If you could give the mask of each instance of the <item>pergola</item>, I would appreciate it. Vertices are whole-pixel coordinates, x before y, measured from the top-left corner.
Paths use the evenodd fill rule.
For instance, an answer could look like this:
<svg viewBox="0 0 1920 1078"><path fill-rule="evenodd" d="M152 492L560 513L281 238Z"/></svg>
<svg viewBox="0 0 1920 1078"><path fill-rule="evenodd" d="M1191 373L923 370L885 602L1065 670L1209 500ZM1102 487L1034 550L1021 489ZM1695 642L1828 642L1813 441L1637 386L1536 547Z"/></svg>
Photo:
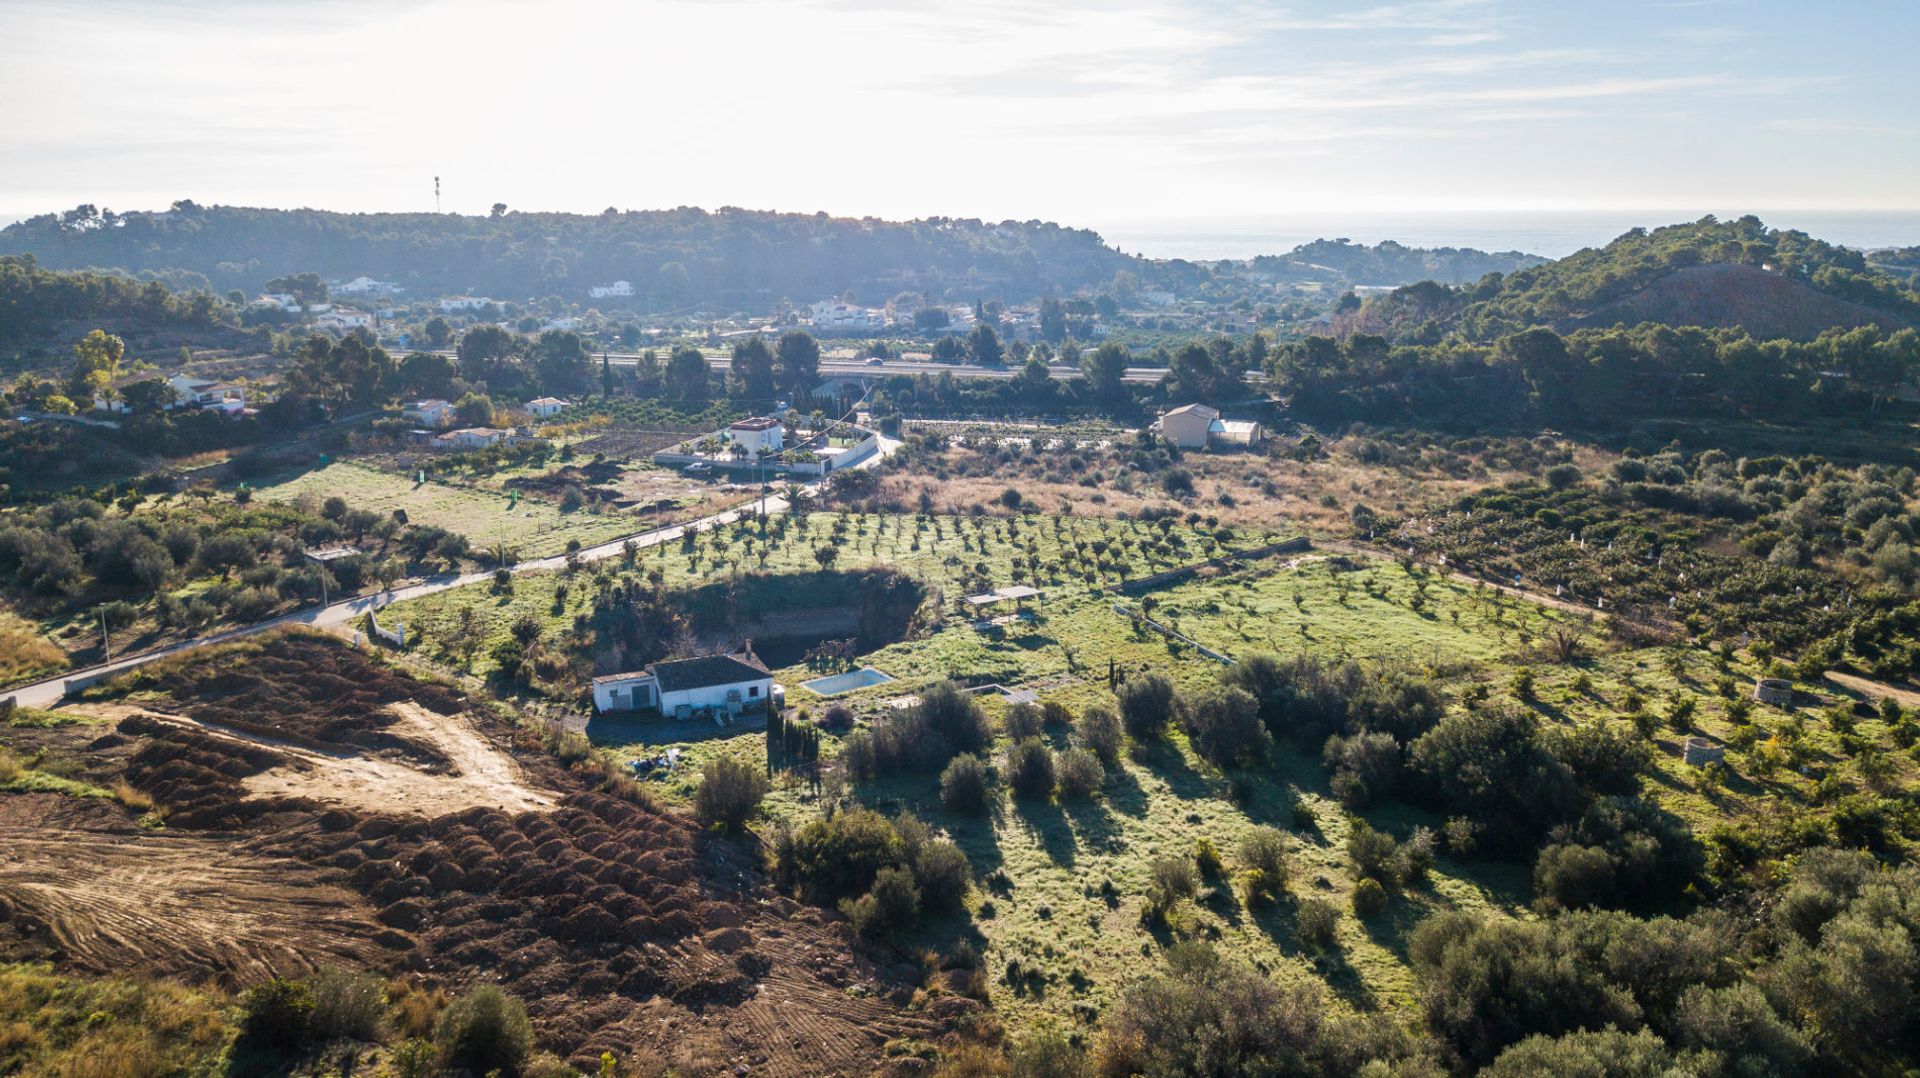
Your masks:
<svg viewBox="0 0 1920 1078"><path fill-rule="evenodd" d="M964 597L962 602L976 608L990 607L1006 601L1011 601L1018 605L1029 598L1038 599L1044 595L1040 589L1024 585L997 588L992 591Z"/></svg>

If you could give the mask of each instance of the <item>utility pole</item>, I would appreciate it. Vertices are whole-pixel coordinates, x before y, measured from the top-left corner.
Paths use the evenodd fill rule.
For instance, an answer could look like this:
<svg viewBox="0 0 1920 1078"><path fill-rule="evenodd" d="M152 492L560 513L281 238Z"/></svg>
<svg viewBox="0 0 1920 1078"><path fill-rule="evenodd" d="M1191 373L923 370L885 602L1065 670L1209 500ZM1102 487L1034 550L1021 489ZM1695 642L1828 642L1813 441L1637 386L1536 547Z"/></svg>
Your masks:
<svg viewBox="0 0 1920 1078"><path fill-rule="evenodd" d="M103 651L106 661L111 661L110 639L104 606L96 609L98 616L102 634L103 644Z"/></svg>
<svg viewBox="0 0 1920 1078"><path fill-rule="evenodd" d="M441 183L440 178L437 174L434 178L434 188L436 204L436 214L441 213Z"/></svg>

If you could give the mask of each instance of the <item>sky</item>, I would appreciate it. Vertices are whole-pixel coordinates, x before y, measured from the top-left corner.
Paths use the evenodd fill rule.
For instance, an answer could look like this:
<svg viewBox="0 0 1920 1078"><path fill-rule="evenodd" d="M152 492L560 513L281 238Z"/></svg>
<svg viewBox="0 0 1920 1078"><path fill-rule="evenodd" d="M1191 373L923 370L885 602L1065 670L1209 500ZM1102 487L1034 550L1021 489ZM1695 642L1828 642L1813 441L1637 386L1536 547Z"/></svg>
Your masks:
<svg viewBox="0 0 1920 1078"><path fill-rule="evenodd" d="M1920 212L1919 4L1901 0L1610 0L1606 3L1428 0L1384 4L981 0L889 3L881 0L635 0L631 3L368 0L0 0L0 219L91 203L118 210L161 209L174 200L349 210L433 210L436 175L447 211L483 214L489 206L576 211L724 205L857 216L1043 219L1125 235L1244 229L1299 220L1588 214L1608 219L1684 214Z"/></svg>

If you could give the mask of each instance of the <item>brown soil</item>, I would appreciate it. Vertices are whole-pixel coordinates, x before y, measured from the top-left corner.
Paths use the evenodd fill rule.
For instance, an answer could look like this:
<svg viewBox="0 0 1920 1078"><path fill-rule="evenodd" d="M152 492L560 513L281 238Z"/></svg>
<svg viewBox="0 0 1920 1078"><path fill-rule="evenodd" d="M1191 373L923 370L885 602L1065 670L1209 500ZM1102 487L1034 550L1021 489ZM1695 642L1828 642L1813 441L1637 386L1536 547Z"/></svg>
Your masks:
<svg viewBox="0 0 1920 1078"><path fill-rule="evenodd" d="M372 905L348 888L325 882L323 870L290 859L262 857L226 840L201 835L145 831L116 803L48 794L0 796L0 936L10 957L57 957L78 970L94 974L140 971L248 984L277 972L294 974L327 965L383 966L411 942L377 922Z"/></svg>
<svg viewBox="0 0 1920 1078"><path fill-rule="evenodd" d="M891 978L856 952L841 919L774 893L749 852L707 836L685 817L592 791L545 754L514 759L511 729L463 705L457 693L413 681L320 634L294 633L213 652L105 688L103 698L136 687L152 695L86 704L92 713L120 720L112 733L71 734L67 743L90 775L123 779L172 810L164 831L147 831L118 803L43 795L0 796L0 957L48 958L88 971L136 969L244 983L330 964L414 974L456 989L485 979L525 999L541 1045L592 1069L601 1052L659 1057L683 1073L870 1074L881 1066L887 1041L937 1038L975 1003L949 996L914 1014L902 1009L919 974L910 966Z"/></svg>

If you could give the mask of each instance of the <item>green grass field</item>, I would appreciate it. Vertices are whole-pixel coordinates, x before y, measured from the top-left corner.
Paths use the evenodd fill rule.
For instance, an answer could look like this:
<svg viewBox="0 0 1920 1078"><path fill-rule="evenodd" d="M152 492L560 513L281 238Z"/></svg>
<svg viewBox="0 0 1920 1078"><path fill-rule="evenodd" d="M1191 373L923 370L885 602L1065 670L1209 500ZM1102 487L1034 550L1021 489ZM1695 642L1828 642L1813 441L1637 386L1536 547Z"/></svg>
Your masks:
<svg viewBox="0 0 1920 1078"><path fill-rule="evenodd" d="M256 487L254 496L261 500L290 502L304 495L320 500L337 495L346 499L350 507L385 513L404 508L411 523L437 526L465 535L477 550L504 544L517 550L522 557L549 555L563 551L570 539L589 546L640 530L642 526L620 514L597 514L585 509L569 513L542 499L522 497L510 511L508 496L431 481L417 485L412 478L354 462L338 462L287 480Z"/></svg>
<svg viewBox="0 0 1920 1078"><path fill-rule="evenodd" d="M1222 664L1115 611L1118 602L1226 655L1308 653L1407 663L1442 682L1456 701L1475 684L1510 702L1515 671L1535 671L1532 707L1546 723L1625 723L1628 702L1665 714L1679 692L1699 698L1690 730L1724 741L1735 734L1718 691L1725 676L1746 693L1759 666L1750 659L1666 648L1619 649L1579 616L1386 558L1289 554L1213 571L1139 597L1122 594L1114 574L1089 581L1058 564L1080 541L1150 532L1137 522L1033 518L1010 534L1004 521L814 515L805 527L730 529L685 551L678 544L583 572L658 574L669 587L747 571L802 573L819 569L814 550L834 545L839 570L883 563L917 575L944 592L951 615L939 630L877 649L860 658L898 679L826 700L798 686L818 672L796 665L776 671L791 704L819 715L830 702L845 702L868 721L883 721L888 701L949 675L1030 688L1075 710L1110 703L1109 662L1130 672L1152 669L1193 690L1217 679ZM1200 760L1178 734L1110 774L1102 799L1074 805L1001 800L988 819L953 816L940 807L934 774L896 775L850 795L888 812L910 810L954 836L973 861L977 883L970 926L931 925L906 946L945 947L959 931L983 951L994 1005L1016 1030L1047 1020L1085 1021L1177 938L1207 938L1283 977L1319 977L1344 1002L1360 1010L1408 1006L1415 990L1404 947L1412 927L1435 910L1496 908L1527 917L1532 894L1528 865L1440 857L1428 884L1396 893L1386 913L1364 922L1349 912L1354 878L1343 847L1353 819L1332 796L1314 746L1282 745L1239 803L1222 775ZM1764 778L1748 774L1745 755L1730 755L1731 777L1721 785L1678 758L1682 733L1663 727L1654 737L1657 771L1647 784L1651 798L1701 833L1756 812L1811 805L1821 775L1854 766L1848 739L1823 723L1759 707L1751 721L1766 734L1790 725L1804 728L1808 772L1783 768ZM398 617L420 626L431 656L462 605L480 609L489 642L521 611L535 611L558 631L588 607L591 577L537 574L520 578L511 597L474 586L401 605ZM758 723L721 730L664 720L595 720L592 736L624 762L675 744L687 753L681 772L655 786L669 804L690 800L702 762L724 753L759 765L766 751ZM1205 881L1199 902L1181 905L1166 930L1143 928L1140 915L1148 868L1158 855L1191 853L1204 837L1227 857L1230 877ZM1248 909L1230 878L1237 839L1255 825L1282 826L1294 835L1292 894L1259 910ZM952 599L983 579L1005 584L1031 542L1040 567L1028 574L1048 591L1028 618L982 629L969 625ZM1321 896L1341 910L1336 945L1323 951L1301 945L1293 925L1299 901ZM798 823L827 807L807 786L783 775L767 804L768 817ZM1383 803L1361 813L1372 824L1399 836L1444 822L1408 805ZM1555 663L1547 643L1556 630L1588 634L1584 658ZM1851 749L1889 736L1878 720L1861 720ZM1311 811L1313 827L1295 828L1294 804ZM1901 758L1896 781L1910 779L1911 760ZM1149 556L1133 575L1166 567ZM998 697L985 697L991 715L1005 712ZM1066 730L1049 731L1056 747L1066 745ZM1236 544L1250 547L1270 537L1244 536Z"/></svg>

